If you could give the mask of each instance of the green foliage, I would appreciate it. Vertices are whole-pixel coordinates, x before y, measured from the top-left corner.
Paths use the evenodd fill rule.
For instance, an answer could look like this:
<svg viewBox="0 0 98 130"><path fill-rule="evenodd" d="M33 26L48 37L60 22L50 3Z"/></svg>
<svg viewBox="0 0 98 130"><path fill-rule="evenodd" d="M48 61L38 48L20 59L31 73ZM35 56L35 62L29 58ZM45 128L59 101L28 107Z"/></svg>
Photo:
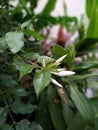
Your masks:
<svg viewBox="0 0 98 130"><path fill-rule="evenodd" d="M53 10L56 3L56 0L48 0L48 1L45 7L42 12L42 15L46 16L50 15L51 11Z"/></svg>
<svg viewBox="0 0 98 130"><path fill-rule="evenodd" d="M96 0L90 1L92 0L87 0L86 6L86 10L87 14L90 19L89 25L87 33L87 37L90 38L98 38L98 34L97 36L98 32L98 31L96 27L98 24L98 1Z"/></svg>
<svg viewBox="0 0 98 130"><path fill-rule="evenodd" d="M81 17L80 23L76 17L69 17L67 13L67 5L63 0L64 16L55 17L51 15L52 12L55 8L56 3L57 5L57 0L48 0L42 11L38 14L35 14L35 10L38 4L39 0L19 0L16 6L11 5L9 0L2 0L0 3L0 130L80 130L98 130L98 69L98 59L96 56L98 45L98 27L97 29L98 21L98 4L97 0L86 0L86 14L89 20L89 24L86 28L86 21ZM51 32L51 28L55 26L55 25L59 25L62 29L66 29L66 34L64 31L64 47L58 44L57 37L54 38L54 39L49 38ZM70 43L70 39L72 38L77 31L79 35L74 39L73 43ZM89 88L92 92L91 99L87 97L87 92ZM69 38L67 38L67 34L71 34ZM49 51L49 55L47 55L47 51ZM59 38L62 40L62 37L58 37Z"/></svg>
<svg viewBox="0 0 98 130"><path fill-rule="evenodd" d="M34 68L34 65L27 64L23 64L20 68L20 75L19 79L20 79L25 75L29 73L31 73Z"/></svg>
<svg viewBox="0 0 98 130"><path fill-rule="evenodd" d="M87 122L89 124L93 126L95 126L95 119L93 110L91 105L89 101L86 97L82 90L80 88L76 88L78 87L76 84L72 83L71 86L71 97L75 104L77 108L82 116Z"/></svg>
<svg viewBox="0 0 98 130"><path fill-rule="evenodd" d="M43 39L35 30L25 29L24 32L25 35L29 36L33 36L33 37L38 39L41 40Z"/></svg>
<svg viewBox="0 0 98 130"><path fill-rule="evenodd" d="M8 46L10 50L14 53L16 53L21 50L21 49L24 45L23 38L23 33L21 32L9 32L5 35L5 39Z"/></svg>
<svg viewBox="0 0 98 130"><path fill-rule="evenodd" d="M35 73L34 78L33 83L34 81L34 86L37 96L38 98L40 94L45 87L47 87L48 84L49 86L51 74L46 70L40 70L36 72Z"/></svg>
<svg viewBox="0 0 98 130"><path fill-rule="evenodd" d="M48 103L49 101L48 105L51 118L52 121L55 128L55 130L64 130L66 128L65 125L64 119L62 114L61 107L61 103L59 99L56 90L55 92L55 88L54 88L50 86L49 85L48 92Z"/></svg>
<svg viewBox="0 0 98 130"><path fill-rule="evenodd" d="M6 40L3 38L1 38L0 41L0 53L4 52L6 50L7 46Z"/></svg>

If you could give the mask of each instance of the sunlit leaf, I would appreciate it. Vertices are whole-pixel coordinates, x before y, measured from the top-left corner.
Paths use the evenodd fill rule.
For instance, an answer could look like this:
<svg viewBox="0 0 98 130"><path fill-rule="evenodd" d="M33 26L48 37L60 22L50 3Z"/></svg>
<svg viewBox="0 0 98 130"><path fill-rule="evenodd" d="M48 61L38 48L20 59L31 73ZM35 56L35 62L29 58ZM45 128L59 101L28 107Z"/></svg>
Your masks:
<svg viewBox="0 0 98 130"><path fill-rule="evenodd" d="M47 56L39 56L38 61L40 63L44 62L43 61L43 58L46 64L47 64L54 61L55 59L52 58Z"/></svg>
<svg viewBox="0 0 98 130"><path fill-rule="evenodd" d="M24 45L24 43L23 39L24 41L23 37L23 33L21 32L8 32L7 34L6 32L5 38L8 46L10 50L14 53L16 53L21 50L21 49Z"/></svg>

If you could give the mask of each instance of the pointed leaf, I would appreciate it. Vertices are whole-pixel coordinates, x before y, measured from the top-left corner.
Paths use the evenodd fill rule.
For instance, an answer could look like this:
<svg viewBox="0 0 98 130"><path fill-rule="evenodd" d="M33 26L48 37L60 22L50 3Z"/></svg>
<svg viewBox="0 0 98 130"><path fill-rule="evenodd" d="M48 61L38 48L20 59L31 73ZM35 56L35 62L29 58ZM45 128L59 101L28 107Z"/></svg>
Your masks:
<svg viewBox="0 0 98 130"><path fill-rule="evenodd" d="M48 105L47 98L44 97L47 97L47 91L44 90L41 94L40 99L38 103L38 108L36 112L36 121L41 125L44 130L52 130L52 124L49 112L48 107Z"/></svg>
<svg viewBox="0 0 98 130"><path fill-rule="evenodd" d="M61 48L61 46L56 44L56 45L53 46L53 51L55 58L58 58L65 55L66 53L66 52L62 46ZM58 54L58 52L59 52L59 53ZM65 59L66 59L66 58L65 57ZM64 59L64 61L65 61L65 60Z"/></svg>
<svg viewBox="0 0 98 130"><path fill-rule="evenodd" d="M71 97L75 104L77 108L82 116L86 121L89 125L95 126L95 117L93 109L91 103L90 105L90 101L89 101L81 88L78 87L80 86L78 86L73 82L71 82L70 85L71 85L70 90L71 88Z"/></svg>
<svg viewBox="0 0 98 130"><path fill-rule="evenodd" d="M56 130L65 130L66 128L65 122L62 114L62 108L60 100L58 97L58 95L56 91L57 91L53 86L49 86L48 89L48 94L47 92L48 98L48 107L50 114L53 125L55 129Z"/></svg>
<svg viewBox="0 0 98 130"><path fill-rule="evenodd" d="M95 9L91 7L94 7L95 3L95 0L86 0L86 13L89 18L91 18L94 10Z"/></svg>
<svg viewBox="0 0 98 130"><path fill-rule="evenodd" d="M31 73L34 68L34 65L27 64L23 64L20 68L20 75L19 79L20 79L25 75L29 73Z"/></svg>
<svg viewBox="0 0 98 130"><path fill-rule="evenodd" d="M51 62L53 62L55 59L52 58L47 56L39 56L38 61L40 63L44 62L43 61L44 58L45 63L48 64Z"/></svg>
<svg viewBox="0 0 98 130"><path fill-rule="evenodd" d="M35 30L25 29L24 32L24 34L28 36L32 36L37 39L42 40L43 39L41 35L37 32Z"/></svg>
<svg viewBox="0 0 98 130"><path fill-rule="evenodd" d="M96 38L98 38L98 34L97 36L98 32L98 29L96 28L98 24L98 0L92 0L94 1L90 0L87 0L86 3L86 8L87 14L90 19L90 20L87 32L87 38L93 38L91 39Z"/></svg>
<svg viewBox="0 0 98 130"><path fill-rule="evenodd" d="M78 111L72 119L69 125L68 126L67 130L87 130L85 129L87 126L87 124Z"/></svg>
<svg viewBox="0 0 98 130"><path fill-rule="evenodd" d="M37 96L38 98L41 92L42 92L45 87L48 87L46 86L50 83L50 79L51 75L47 70L40 70L36 72L34 76L34 81L33 79L34 86Z"/></svg>
<svg viewBox="0 0 98 130"><path fill-rule="evenodd" d="M42 12L42 15L46 16L50 15L55 6L56 2L56 0L48 0L48 1L45 7Z"/></svg>
<svg viewBox="0 0 98 130"><path fill-rule="evenodd" d="M72 119L74 115L74 113L71 108L70 106L71 100L70 100L68 95L66 91L67 90L65 90L62 88L58 89L60 91L58 92L62 92L62 94L60 93L60 95L62 107L62 111L64 119L67 125L68 124L69 124Z"/></svg>
<svg viewBox="0 0 98 130"><path fill-rule="evenodd" d="M14 53L16 53L21 50L21 49L24 45L23 37L23 33L21 32L10 32L6 33L6 34L5 38L8 46L10 50Z"/></svg>
<svg viewBox="0 0 98 130"><path fill-rule="evenodd" d="M89 26L87 32L87 38L98 38L98 27L97 29L98 21L98 8L95 12L94 10L94 14L91 20L90 21Z"/></svg>

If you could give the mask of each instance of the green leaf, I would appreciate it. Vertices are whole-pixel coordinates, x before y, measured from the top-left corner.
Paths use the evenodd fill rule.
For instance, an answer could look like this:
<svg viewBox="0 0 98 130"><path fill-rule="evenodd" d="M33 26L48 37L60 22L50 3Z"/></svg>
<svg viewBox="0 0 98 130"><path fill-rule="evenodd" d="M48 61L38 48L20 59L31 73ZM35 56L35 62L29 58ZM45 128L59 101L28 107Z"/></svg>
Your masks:
<svg viewBox="0 0 98 130"><path fill-rule="evenodd" d="M69 125L68 126L67 130L85 130L85 129L87 125L86 121L83 119L79 112L78 111L72 119Z"/></svg>
<svg viewBox="0 0 98 130"><path fill-rule="evenodd" d="M48 1L42 12L42 15L47 16L49 16L54 8L57 0L48 0Z"/></svg>
<svg viewBox="0 0 98 130"><path fill-rule="evenodd" d="M65 122L62 114L62 108L60 100L56 91L57 91L54 87L50 86L48 88L48 94L47 92L48 98L48 107L50 114L53 125L55 129L56 130L65 130L66 128Z"/></svg>
<svg viewBox="0 0 98 130"><path fill-rule="evenodd" d="M92 105L95 113L96 119L96 126L94 127L89 126L88 125L87 130L98 130L98 98L95 98L91 100Z"/></svg>
<svg viewBox="0 0 98 130"><path fill-rule="evenodd" d="M47 97L47 92L45 89L41 94L40 99L38 103L38 108L36 112L36 121L41 125L44 130L52 130L52 124L50 116L48 109L48 103L47 98L44 97Z"/></svg>
<svg viewBox="0 0 98 130"><path fill-rule="evenodd" d="M52 58L47 56L39 56L38 61L40 63L44 62L43 61L44 58L45 63L48 64L56 60Z"/></svg>
<svg viewBox="0 0 98 130"><path fill-rule="evenodd" d="M87 78L93 77L94 76L98 76L98 73L96 72L88 72L90 73L83 74L72 76L65 78L69 80L69 81L73 80L71 81L75 80L76 81L79 80L77 81L82 80L83 80Z"/></svg>
<svg viewBox="0 0 98 130"><path fill-rule="evenodd" d="M1 73L0 74L0 84L2 84L4 86L8 87L12 87L16 85L17 85L17 83L13 78L12 76L7 74Z"/></svg>
<svg viewBox="0 0 98 130"><path fill-rule="evenodd" d="M23 64L20 68L20 75L19 79L20 79L25 75L29 73L31 73L34 68L34 65L26 64L27 63Z"/></svg>
<svg viewBox="0 0 98 130"><path fill-rule="evenodd" d="M0 53L4 52L6 49L7 48L7 44L5 38L0 38Z"/></svg>
<svg viewBox="0 0 98 130"><path fill-rule="evenodd" d="M43 130L41 126L36 122L33 122L31 125L31 129L34 130Z"/></svg>
<svg viewBox="0 0 98 130"><path fill-rule="evenodd" d="M37 32L34 30L29 29L25 29L24 32L24 34L28 36L32 36L37 39L42 40L43 39L41 35Z"/></svg>
<svg viewBox="0 0 98 130"><path fill-rule="evenodd" d="M56 59L66 54L66 50L65 52L64 48L57 44L56 43L53 47L53 53ZM67 59L62 60L65 61ZM58 52L59 52L59 53L58 54Z"/></svg>
<svg viewBox="0 0 98 130"><path fill-rule="evenodd" d="M98 130L98 121L97 117L98 113L98 98L93 98L95 99L91 100L91 103L93 107L95 114L97 122L97 125L94 127L88 126L88 125L82 117L79 112L77 112L68 126L67 130Z"/></svg>
<svg viewBox="0 0 98 130"><path fill-rule="evenodd" d="M91 18L93 13L96 2L95 1L97 0L86 0L86 13L89 18Z"/></svg>
<svg viewBox="0 0 98 130"><path fill-rule="evenodd" d="M90 19L90 20L87 32L87 38L93 38L91 39L95 38L98 38L98 29L96 28L98 24L98 1L96 0L90 1L92 0L87 0L86 3L86 8L87 14Z"/></svg>
<svg viewBox="0 0 98 130"><path fill-rule="evenodd" d="M0 108L0 127L6 122L7 114L8 113L6 108Z"/></svg>
<svg viewBox="0 0 98 130"><path fill-rule="evenodd" d="M15 74L17 71L15 66L11 64L4 64L2 70L3 68L3 71L9 74Z"/></svg>
<svg viewBox="0 0 98 130"><path fill-rule="evenodd" d="M22 29L31 25L32 21L30 20L29 20L25 22L20 25Z"/></svg>
<svg viewBox="0 0 98 130"><path fill-rule="evenodd" d="M41 92L42 92L45 87L47 87L47 86L50 82L51 74L46 70L40 70L36 72L35 73L33 82L34 84L34 88L36 92L37 96L38 98Z"/></svg>
<svg viewBox="0 0 98 130"><path fill-rule="evenodd" d="M34 122L30 124L30 122L26 119L24 119L20 121L16 126L16 130L43 130L41 126L36 122Z"/></svg>
<svg viewBox="0 0 98 130"><path fill-rule="evenodd" d="M81 114L82 116L89 125L95 126L95 118L93 109L91 103L90 105L90 101L89 101L81 88L78 87L80 86L78 86L73 82L71 82L70 85L71 93L71 97L75 104L77 108Z"/></svg>
<svg viewBox="0 0 98 130"><path fill-rule="evenodd" d="M96 117L98 117L98 97L94 98L91 100L91 102L93 107Z"/></svg>
<svg viewBox="0 0 98 130"><path fill-rule="evenodd" d="M86 69L94 68L98 68L98 61L87 61L83 62L79 64L75 65L74 69L77 71L77 70L80 71L78 70L82 71Z"/></svg>
<svg viewBox="0 0 98 130"><path fill-rule="evenodd" d="M68 126L67 130L85 130L85 129L87 125L86 121L83 119L79 112L78 111L72 119L69 125Z"/></svg>
<svg viewBox="0 0 98 130"><path fill-rule="evenodd" d="M89 26L87 32L87 38L94 38L92 39L97 38L98 38L98 31L97 27L98 23L98 13L97 9L94 13L94 14L91 20L90 21Z"/></svg>
<svg viewBox="0 0 98 130"><path fill-rule="evenodd" d="M67 55L66 60L65 58L68 68L71 68L73 64L76 53L74 46L71 45L66 48L66 53Z"/></svg>
<svg viewBox="0 0 98 130"><path fill-rule="evenodd" d="M1 130L14 130L14 128L12 128L12 126L8 124L4 124L1 128Z"/></svg>
<svg viewBox="0 0 98 130"><path fill-rule="evenodd" d="M9 87L9 89L7 89L6 93L6 97L9 98L9 96L14 95L16 95L20 97L27 96L28 94L28 92L22 88L20 87L15 87L17 86L13 87Z"/></svg>
<svg viewBox="0 0 98 130"><path fill-rule="evenodd" d="M29 104L26 104L18 100L16 101L12 104L10 106L11 111L17 114L20 114L18 113L22 114L26 114L29 113L27 114L34 112L37 108L37 106Z"/></svg>
<svg viewBox="0 0 98 130"><path fill-rule="evenodd" d="M5 38L8 46L10 50L14 53L16 53L21 50L21 49L24 45L23 37L24 39L23 34L22 32L8 32L7 34L6 32Z"/></svg>
<svg viewBox="0 0 98 130"><path fill-rule="evenodd" d="M87 126L87 129L85 130L98 130L98 116L96 119L97 125L94 127Z"/></svg>
<svg viewBox="0 0 98 130"><path fill-rule="evenodd" d="M16 130L31 130L30 126L29 128L30 122L26 119L24 119L20 121L16 126Z"/></svg>
<svg viewBox="0 0 98 130"><path fill-rule="evenodd" d="M66 94L66 90L63 89L63 92L61 96L59 97L61 98L62 110L63 116L66 123L67 124L69 124L72 119L74 115L74 113L71 108L70 105L71 100L69 98L67 92Z"/></svg>

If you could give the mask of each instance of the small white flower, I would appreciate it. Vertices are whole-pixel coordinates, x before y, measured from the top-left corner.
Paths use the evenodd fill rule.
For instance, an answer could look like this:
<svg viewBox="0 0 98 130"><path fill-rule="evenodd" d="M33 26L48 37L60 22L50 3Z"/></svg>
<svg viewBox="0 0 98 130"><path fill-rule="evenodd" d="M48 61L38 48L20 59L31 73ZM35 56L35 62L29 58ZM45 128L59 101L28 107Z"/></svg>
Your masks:
<svg viewBox="0 0 98 130"><path fill-rule="evenodd" d="M62 88L63 86L55 80L56 79L51 78L51 82L55 85Z"/></svg>
<svg viewBox="0 0 98 130"><path fill-rule="evenodd" d="M61 57L56 60L56 63L59 64L60 64L60 62L68 55L65 55Z"/></svg>
<svg viewBox="0 0 98 130"><path fill-rule="evenodd" d="M74 75L76 73L72 71L66 71L54 72L52 71L51 73L53 74L61 77L66 76Z"/></svg>

